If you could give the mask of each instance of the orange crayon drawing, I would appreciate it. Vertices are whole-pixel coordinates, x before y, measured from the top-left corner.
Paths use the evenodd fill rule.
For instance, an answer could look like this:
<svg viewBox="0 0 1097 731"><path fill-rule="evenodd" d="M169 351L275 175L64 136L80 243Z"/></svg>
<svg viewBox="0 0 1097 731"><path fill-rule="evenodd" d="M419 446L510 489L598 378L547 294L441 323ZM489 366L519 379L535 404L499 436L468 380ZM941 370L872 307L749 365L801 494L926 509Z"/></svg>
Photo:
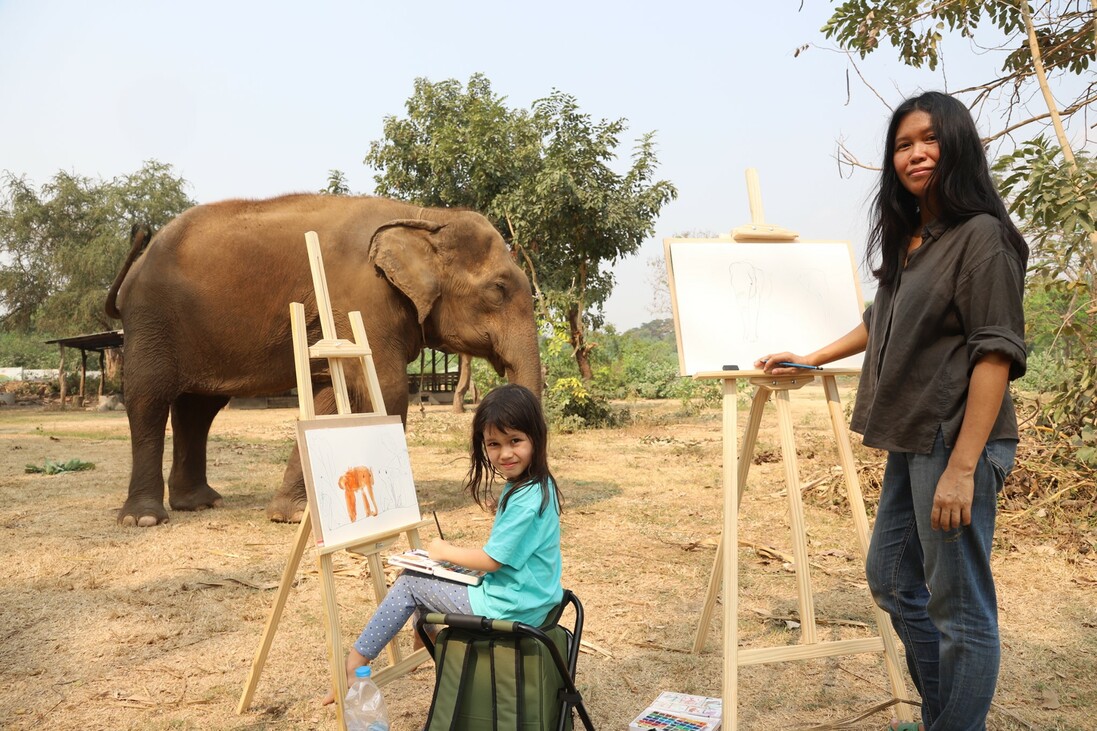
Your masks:
<svg viewBox="0 0 1097 731"><path fill-rule="evenodd" d="M344 491L349 518L353 522L357 517L357 504L356 495L361 492L366 517L374 516L378 514L373 488L374 484L374 478L371 469L362 465L349 469L339 480L339 486Z"/></svg>

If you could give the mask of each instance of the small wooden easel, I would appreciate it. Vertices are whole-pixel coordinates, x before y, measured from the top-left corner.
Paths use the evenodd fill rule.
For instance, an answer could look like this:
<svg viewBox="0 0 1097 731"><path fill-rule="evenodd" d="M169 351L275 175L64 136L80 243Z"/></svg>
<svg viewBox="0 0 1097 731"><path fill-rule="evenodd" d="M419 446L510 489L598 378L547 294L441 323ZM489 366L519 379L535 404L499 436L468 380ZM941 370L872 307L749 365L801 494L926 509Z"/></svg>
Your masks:
<svg viewBox="0 0 1097 731"><path fill-rule="evenodd" d="M869 527L835 377L860 373L858 369L829 368L820 375L769 376L760 371L743 371L699 373L694 377L723 380L723 527L693 648L695 653L702 649L722 583L724 590L724 613L723 724L728 731L737 731L737 675L739 666L872 652L884 652L893 699L902 699L907 695L886 613L874 605L878 635L867 639L820 642L817 636L804 518L789 393L821 377L823 384L862 558L868 553ZM776 405L790 509L793 552L797 582L801 628L800 645L739 650L738 641L738 513L765 404L773 396ZM752 223L731 232L735 241L771 242L792 241L799 237L795 232L765 224L756 170L748 168L747 181ZM742 446L742 459L737 452L737 379L746 377L755 389ZM900 702L896 715L903 721L913 720L909 706Z"/></svg>
<svg viewBox="0 0 1097 731"><path fill-rule="evenodd" d="M290 303L290 312L301 420L337 419L352 415L343 362L350 359L359 360L364 373L373 414L386 415L385 406L360 311L348 314L355 342L337 339L333 314L317 234L310 231L305 236L322 330L322 339L312 346L308 345L304 304ZM347 692L341 634L336 600L332 554L343 549L365 556L372 580L376 600L379 605L387 592L380 553L404 534L412 548L422 548L418 530L430 522L420 521L381 534L366 536L354 543L317 547L331 675L336 693L338 728L345 729L343 702ZM268 622L237 708L237 713L242 714L249 708L300 562L312 533L311 510L305 508ZM310 364L311 359L327 359L337 408L337 415L319 415L315 413ZM373 675L374 682L381 685L403 675L429 659L428 651L422 648L405 657L394 640L386 647L390 664Z"/></svg>

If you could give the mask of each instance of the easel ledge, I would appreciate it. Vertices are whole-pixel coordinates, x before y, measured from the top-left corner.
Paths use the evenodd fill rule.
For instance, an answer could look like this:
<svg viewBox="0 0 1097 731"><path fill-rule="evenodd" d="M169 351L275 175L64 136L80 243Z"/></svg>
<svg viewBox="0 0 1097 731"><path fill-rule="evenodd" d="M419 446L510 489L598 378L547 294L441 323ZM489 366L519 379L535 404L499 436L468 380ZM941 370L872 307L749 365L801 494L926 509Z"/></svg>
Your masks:
<svg viewBox="0 0 1097 731"><path fill-rule="evenodd" d="M793 378L807 378L811 379L824 376L854 376L860 374L861 368L843 368L837 367L818 370L804 369L802 373L775 376L759 369L697 372L692 377L698 380L705 380L735 378L780 378L784 379Z"/></svg>

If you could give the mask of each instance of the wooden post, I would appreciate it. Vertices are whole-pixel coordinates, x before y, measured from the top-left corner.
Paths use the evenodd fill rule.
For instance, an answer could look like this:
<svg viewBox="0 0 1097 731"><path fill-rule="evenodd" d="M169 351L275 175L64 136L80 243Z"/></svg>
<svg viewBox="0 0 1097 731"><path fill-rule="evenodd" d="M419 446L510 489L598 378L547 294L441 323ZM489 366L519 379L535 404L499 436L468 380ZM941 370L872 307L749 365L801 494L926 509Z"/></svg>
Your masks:
<svg viewBox="0 0 1097 731"><path fill-rule="evenodd" d="M78 398L77 405L82 406L84 405L86 393L86 371L87 351L83 348L81 348L81 367Z"/></svg>
<svg viewBox="0 0 1097 731"><path fill-rule="evenodd" d="M58 374L59 382L60 403L62 408L64 408L66 399L66 383L64 366L65 366L65 345L59 345L60 351L59 376Z"/></svg>

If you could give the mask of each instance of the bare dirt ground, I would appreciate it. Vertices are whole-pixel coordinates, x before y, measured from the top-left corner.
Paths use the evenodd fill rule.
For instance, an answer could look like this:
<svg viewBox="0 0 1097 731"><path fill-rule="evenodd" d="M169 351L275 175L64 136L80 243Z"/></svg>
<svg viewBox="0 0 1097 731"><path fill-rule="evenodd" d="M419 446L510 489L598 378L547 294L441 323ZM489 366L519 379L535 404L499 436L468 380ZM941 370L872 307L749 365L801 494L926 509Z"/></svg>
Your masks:
<svg viewBox="0 0 1097 731"><path fill-rule="evenodd" d="M305 556L250 711L237 716L236 709L296 528L268 523L263 512L293 445L296 410L227 410L215 421L210 448L210 479L224 494L225 506L209 512L173 513L169 525L151 529L122 529L114 518L124 498L131 461L126 414L7 406L0 409L0 559L6 567L0 587L0 729L333 729L335 712L317 703L327 686L322 608L314 553ZM551 463L566 496L563 520L565 584L579 595L588 614L577 681L598 729L621 729L663 689L717 696L721 693L721 633L718 609L702 653L690 653L721 524L721 429L718 409L684 416L679 403L627 403L636 418L628 428L552 435ZM1047 534L1002 526L995 553L1003 639L1003 664L991 729L1079 730L1096 728L1097 689L1097 561ZM793 394L801 475L807 489L807 521L815 598L822 639L864 636L873 618L848 509L838 496L837 461L821 391L810 387ZM784 481L772 412L766 418L743 504L740 535L740 638L745 647L797 642L795 576L781 556L791 552ZM881 655L863 655L746 667L739 670L740 728L770 731L839 723L889 697ZM469 417L434 406L409 415L408 439L423 512L436 511L449 539L475 544L485 541L491 520L460 492ZM374 607L364 562L352 554L335 555L342 630L346 639L358 632ZM421 729L433 686L433 667L428 664L383 688L397 731ZM94 470L51 475L25 473L25 466L72 459L94 462ZM883 729L890 712L881 712L842 728Z"/></svg>

